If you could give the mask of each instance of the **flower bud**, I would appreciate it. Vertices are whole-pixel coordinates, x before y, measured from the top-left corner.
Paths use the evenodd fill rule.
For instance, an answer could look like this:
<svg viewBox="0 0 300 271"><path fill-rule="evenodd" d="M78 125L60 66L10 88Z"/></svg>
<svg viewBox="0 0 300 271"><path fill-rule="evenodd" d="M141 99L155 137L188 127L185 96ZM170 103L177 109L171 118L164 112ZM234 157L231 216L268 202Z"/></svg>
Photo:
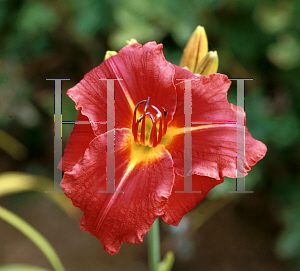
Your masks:
<svg viewBox="0 0 300 271"><path fill-rule="evenodd" d="M112 56L117 54L117 52L115 51L106 51L106 53L104 59L105 60L111 57ZM137 40L133 38L129 40L126 40L126 45L133 44L133 43L137 43Z"/></svg>
<svg viewBox="0 0 300 271"><path fill-rule="evenodd" d="M117 54L117 52L115 51L106 51L106 53L104 59L105 60L106 60L112 56Z"/></svg>
<svg viewBox="0 0 300 271"><path fill-rule="evenodd" d="M201 60L196 67L194 73L203 75L208 76L209 74L216 73L218 68L218 56L217 51L211 51L207 53Z"/></svg>
<svg viewBox="0 0 300 271"><path fill-rule="evenodd" d="M197 26L197 27L191 36L183 52L183 54L179 66L183 68L188 68L191 72L195 72L196 67L203 57L207 54L208 50L208 42L206 34L204 27L200 26Z"/></svg>
<svg viewBox="0 0 300 271"><path fill-rule="evenodd" d="M133 38L129 39L131 40L126 40L126 45L133 44L133 43L137 43L137 40Z"/></svg>

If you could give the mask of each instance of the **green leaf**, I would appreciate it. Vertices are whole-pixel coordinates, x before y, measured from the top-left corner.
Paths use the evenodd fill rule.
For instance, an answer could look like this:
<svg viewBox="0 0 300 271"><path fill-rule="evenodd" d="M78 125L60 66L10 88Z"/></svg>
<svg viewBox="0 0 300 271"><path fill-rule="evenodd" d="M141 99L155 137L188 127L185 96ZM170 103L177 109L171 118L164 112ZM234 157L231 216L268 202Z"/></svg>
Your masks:
<svg viewBox="0 0 300 271"><path fill-rule="evenodd" d="M0 267L0 271L49 271L49 269L47 269L35 266L22 264L9 264L7 265L1 265Z"/></svg>
<svg viewBox="0 0 300 271"><path fill-rule="evenodd" d="M17 229L21 232L33 242L42 252L47 258L53 267L55 271L65 271L65 270L62 264L55 251L51 245L43 235L42 235L34 228L24 220L18 216L1 206L0 207L0 218L2 219Z"/></svg>
<svg viewBox="0 0 300 271"><path fill-rule="evenodd" d="M53 185L53 180L49 178L42 176L38 176L30 174L17 172L8 172L0 174L0 198L4 196L30 191L34 191L39 192L48 197L53 201L64 211L71 217L73 217L77 211L73 206L68 198L66 198L63 194L57 193L45 193L45 191L52 191L54 186Z"/></svg>
<svg viewBox="0 0 300 271"><path fill-rule="evenodd" d="M158 269L156 270L159 271L170 271L172 269L175 259L174 253L172 251L168 251L165 256L164 258L159 265Z"/></svg>
<svg viewBox="0 0 300 271"><path fill-rule="evenodd" d="M25 157L26 158L28 152L26 147L21 143L13 137L4 131L2 130L0 130L0 139L1 137L0 144L0 149L2 149L6 152L12 157L16 160L22 161Z"/></svg>

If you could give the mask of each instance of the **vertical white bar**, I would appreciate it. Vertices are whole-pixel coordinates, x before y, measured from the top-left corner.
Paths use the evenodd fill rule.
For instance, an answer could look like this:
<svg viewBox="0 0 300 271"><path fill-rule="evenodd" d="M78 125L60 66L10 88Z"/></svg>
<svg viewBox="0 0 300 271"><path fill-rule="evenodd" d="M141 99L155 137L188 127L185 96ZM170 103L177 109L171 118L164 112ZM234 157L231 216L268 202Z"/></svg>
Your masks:
<svg viewBox="0 0 300 271"><path fill-rule="evenodd" d="M115 128L115 107L114 88L114 84L115 80L123 80L121 79L99 79L102 80L106 80L107 82L107 154L107 191L98 191L98 193L124 193L121 191L115 191L115 161L114 150Z"/></svg>
<svg viewBox="0 0 300 271"><path fill-rule="evenodd" d="M191 126L192 104L192 94L191 83L192 79L177 79L180 80L184 80L185 86L184 107L185 121L185 125L184 132L185 130L184 139L184 191L175 191L175 193L201 193L201 191L193 191L192 186L192 136L191 132L192 130Z"/></svg>
<svg viewBox="0 0 300 271"><path fill-rule="evenodd" d="M71 80L69 79L45 79L48 80L53 80L54 82L55 95L54 120L54 131L55 129L54 138L54 190L52 191L45 191L45 193L69 193L70 191L63 192L61 187L59 185L62 179L62 171L59 169L57 167L62 158L62 81L65 80Z"/></svg>
<svg viewBox="0 0 300 271"><path fill-rule="evenodd" d="M107 79L107 192L112 193L116 192L115 191L115 160L114 151L115 121L115 114L114 93L114 79Z"/></svg>
<svg viewBox="0 0 300 271"><path fill-rule="evenodd" d="M241 150L242 152L237 151L237 170L236 187L236 191L228 191L228 193L253 193L253 191L245 191L245 179L244 175L245 163L244 161L245 157L245 118L243 114L237 114L237 150ZM236 80L237 82L237 106L240 106L245 112L245 80L254 80L252 79L229 79L232 80ZM242 129L239 128L242 127Z"/></svg>

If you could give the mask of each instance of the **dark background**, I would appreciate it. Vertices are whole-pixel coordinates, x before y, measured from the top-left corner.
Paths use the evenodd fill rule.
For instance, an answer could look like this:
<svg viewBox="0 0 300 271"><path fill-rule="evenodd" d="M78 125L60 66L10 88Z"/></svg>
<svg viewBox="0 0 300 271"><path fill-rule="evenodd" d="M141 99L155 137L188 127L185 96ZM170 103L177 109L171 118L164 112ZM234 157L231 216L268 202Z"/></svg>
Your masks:
<svg viewBox="0 0 300 271"><path fill-rule="evenodd" d="M173 250L176 258L173 270L232 270L300 270L300 123L300 2L291 0L281 1L206 0L202 1L132 0L128 1L112 0L56 0L52 1L2 0L0 4L0 172L17 171L53 178L53 126L54 84L45 78L71 78L63 83L63 120L75 120L77 115L73 102L65 94L66 90L80 81L84 74L101 63L107 50L121 50L127 39L135 38L142 44L153 40L164 45L164 53L167 60L178 65L182 51L190 35L198 24L205 27L209 42L209 50L218 51L220 65L218 72L226 74L230 78L254 78L246 82L245 93L245 107L247 115L247 126L253 137L264 142L269 147L265 158L254 167L246 178L246 190L254 190L254 194L232 195L227 192L235 189L235 180L229 179L212 191L207 198L185 217L178 228L161 224L161 239L162 255L168 250ZM43 234L55 248L67 270L147 270L147 250L146 241L139 245L124 244L117 255L111 257L102 248L100 241L79 229L78 212L74 211L63 212L42 193L27 192L3 196L0 200L0 204L24 218ZM0 221L0 264L27 263L49 267L47 260L29 240L5 222ZM72 126L63 124L63 143L65 147ZM229 101L236 103L236 86L234 82L229 92Z"/></svg>

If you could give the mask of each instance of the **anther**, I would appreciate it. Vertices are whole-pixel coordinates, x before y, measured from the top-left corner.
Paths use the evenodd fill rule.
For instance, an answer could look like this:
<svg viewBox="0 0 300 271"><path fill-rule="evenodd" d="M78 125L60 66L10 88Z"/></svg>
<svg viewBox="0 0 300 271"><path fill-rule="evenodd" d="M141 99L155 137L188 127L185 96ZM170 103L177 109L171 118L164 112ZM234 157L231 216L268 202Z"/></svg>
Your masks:
<svg viewBox="0 0 300 271"><path fill-rule="evenodd" d="M168 116L167 115L167 111L163 106L162 108L164 112L164 117Z"/></svg>
<svg viewBox="0 0 300 271"><path fill-rule="evenodd" d="M167 114L167 110L163 107L162 108L164 112L163 123L164 121L163 126L164 124L163 135L162 135L163 137L166 133L167 129L167 119L166 118Z"/></svg>
<svg viewBox="0 0 300 271"><path fill-rule="evenodd" d="M138 118L138 122L140 122L143 118L144 116L149 115L150 118L153 124L154 120L155 121L153 116L150 112L146 112L148 113L142 115Z"/></svg>
<svg viewBox="0 0 300 271"><path fill-rule="evenodd" d="M158 108L152 105L151 106L157 113L156 117L159 118L162 116L162 115Z"/></svg>
<svg viewBox="0 0 300 271"><path fill-rule="evenodd" d="M151 97L148 97L145 104L144 111L146 113L149 106L150 98Z"/></svg>

